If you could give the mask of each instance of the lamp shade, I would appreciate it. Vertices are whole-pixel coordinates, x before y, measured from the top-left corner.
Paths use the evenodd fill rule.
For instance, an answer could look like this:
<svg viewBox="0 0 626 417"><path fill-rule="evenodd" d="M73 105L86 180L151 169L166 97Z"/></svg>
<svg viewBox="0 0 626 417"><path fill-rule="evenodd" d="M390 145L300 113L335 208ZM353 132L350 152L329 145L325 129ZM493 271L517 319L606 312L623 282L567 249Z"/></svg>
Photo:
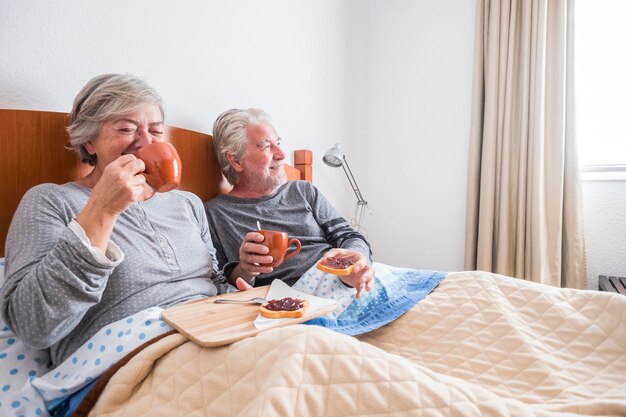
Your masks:
<svg viewBox="0 0 626 417"><path fill-rule="evenodd" d="M341 146L337 143L325 153L322 159L328 165L335 168L340 167L343 163L344 159L344 155L341 150Z"/></svg>

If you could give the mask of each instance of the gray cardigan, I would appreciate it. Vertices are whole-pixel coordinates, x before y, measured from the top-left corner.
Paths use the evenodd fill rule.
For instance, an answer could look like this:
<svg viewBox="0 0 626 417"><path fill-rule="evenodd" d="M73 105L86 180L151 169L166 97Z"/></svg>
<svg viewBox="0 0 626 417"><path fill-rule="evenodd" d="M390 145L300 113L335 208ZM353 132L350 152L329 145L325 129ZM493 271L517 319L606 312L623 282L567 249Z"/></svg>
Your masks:
<svg viewBox="0 0 626 417"><path fill-rule="evenodd" d="M86 204L91 190L73 183L63 185L45 184L37 186L27 192L16 211L7 236L5 284L0 299L0 312L9 326L24 343L35 348L49 348L53 364L57 365L105 325L152 306L166 307L192 299L233 290L217 267L217 261L202 203L194 194L180 191L158 194L146 201L132 206L119 216L110 239L121 249L124 258L116 262L101 263L72 229L68 226Z"/></svg>

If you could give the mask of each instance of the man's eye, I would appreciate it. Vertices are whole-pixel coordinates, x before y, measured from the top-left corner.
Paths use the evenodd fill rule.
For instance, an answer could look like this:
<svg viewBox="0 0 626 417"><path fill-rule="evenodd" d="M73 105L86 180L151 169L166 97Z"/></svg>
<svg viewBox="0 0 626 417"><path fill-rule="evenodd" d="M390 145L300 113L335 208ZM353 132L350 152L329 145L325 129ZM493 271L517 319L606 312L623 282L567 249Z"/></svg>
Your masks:
<svg viewBox="0 0 626 417"><path fill-rule="evenodd" d="M126 127L124 128L120 128L117 130L123 133L128 134L136 132L136 128Z"/></svg>
<svg viewBox="0 0 626 417"><path fill-rule="evenodd" d="M164 134L164 132L162 131L157 130L153 130L149 132L151 133L151 134L155 136L160 136Z"/></svg>

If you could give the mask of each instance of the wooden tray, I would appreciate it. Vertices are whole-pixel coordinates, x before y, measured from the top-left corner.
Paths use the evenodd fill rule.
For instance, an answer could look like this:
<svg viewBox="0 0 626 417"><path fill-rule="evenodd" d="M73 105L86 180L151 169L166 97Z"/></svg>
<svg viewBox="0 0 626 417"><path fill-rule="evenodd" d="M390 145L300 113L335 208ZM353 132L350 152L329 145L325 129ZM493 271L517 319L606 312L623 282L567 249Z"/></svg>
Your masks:
<svg viewBox="0 0 626 417"><path fill-rule="evenodd" d="M259 330L253 324L258 315L260 306L256 304L213 304L214 299L223 298L238 300L246 300L256 297L265 297L269 289L269 285L245 291L230 293L191 302L166 309L162 314L163 319L175 329L193 342L202 346L213 347L229 344L257 334L267 329ZM302 317L277 322L272 328L284 326L303 322L328 313L335 309L335 304L313 312L308 312Z"/></svg>

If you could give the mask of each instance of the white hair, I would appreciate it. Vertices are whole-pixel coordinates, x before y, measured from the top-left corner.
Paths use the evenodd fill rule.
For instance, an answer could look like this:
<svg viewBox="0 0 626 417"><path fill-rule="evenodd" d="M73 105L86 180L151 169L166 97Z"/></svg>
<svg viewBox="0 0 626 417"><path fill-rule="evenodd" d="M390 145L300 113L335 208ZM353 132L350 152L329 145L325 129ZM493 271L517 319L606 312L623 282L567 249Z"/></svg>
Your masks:
<svg viewBox="0 0 626 417"><path fill-rule="evenodd" d="M139 77L126 74L105 74L93 78L83 87L74 100L72 110L68 116L68 124L67 131L69 135L70 146L78 153L82 161L94 166L98 156L89 154L84 145L97 136L102 125L105 121L118 118L141 109L149 105L158 104L163 118L164 112L162 99L155 90Z"/></svg>
<svg viewBox="0 0 626 417"><path fill-rule="evenodd" d="M271 122L269 115L261 109L255 108L247 109L231 109L224 112L215 120L213 127L213 143L214 149L221 167L222 172L230 184L235 185L238 181L239 173L233 169L226 156L230 153L234 155L236 159L241 159L245 153L248 142L246 127L250 125L257 125L264 121Z"/></svg>

